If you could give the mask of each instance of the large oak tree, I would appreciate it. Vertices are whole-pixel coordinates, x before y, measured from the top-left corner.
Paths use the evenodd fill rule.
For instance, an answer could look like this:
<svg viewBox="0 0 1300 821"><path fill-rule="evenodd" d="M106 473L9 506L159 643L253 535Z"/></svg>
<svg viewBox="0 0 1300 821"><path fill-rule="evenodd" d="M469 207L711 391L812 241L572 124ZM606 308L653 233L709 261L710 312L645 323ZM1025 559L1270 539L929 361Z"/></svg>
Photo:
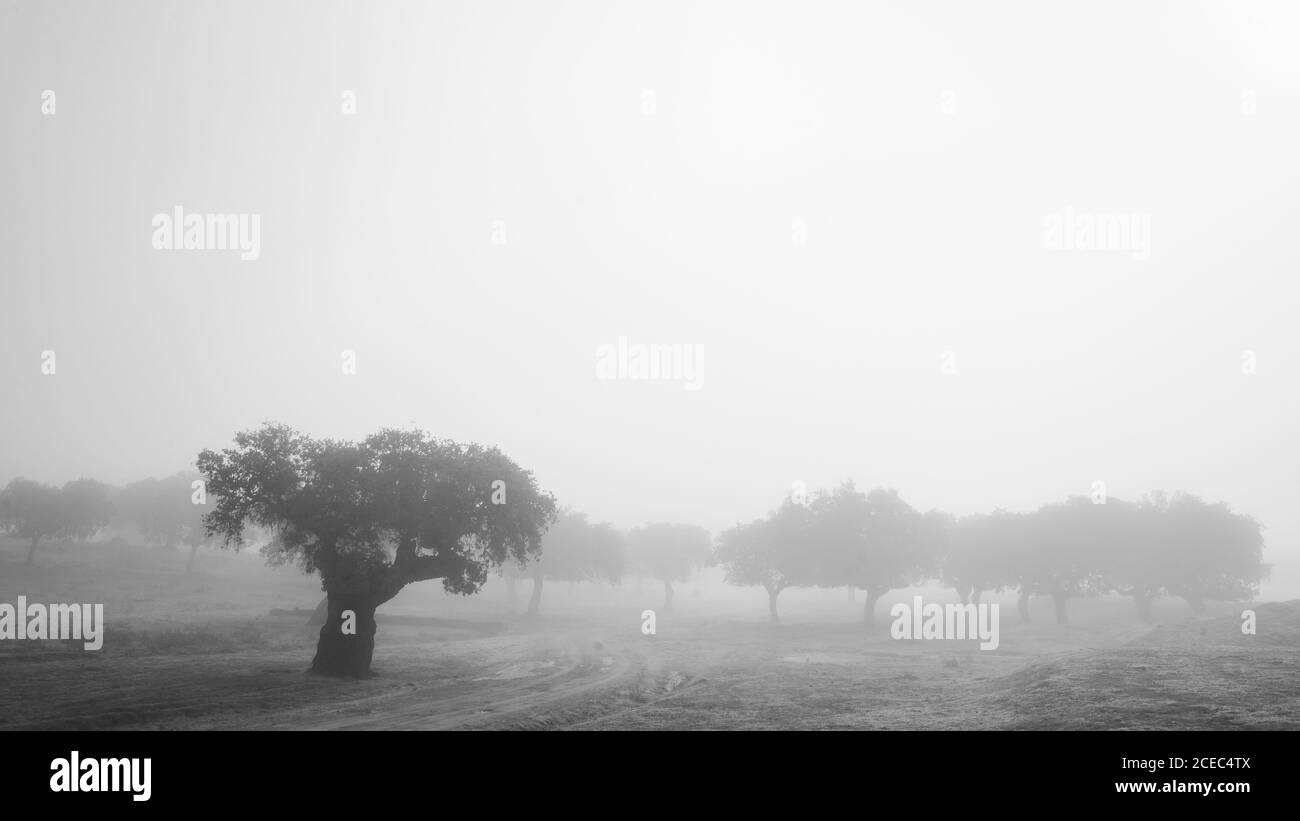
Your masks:
<svg viewBox="0 0 1300 821"><path fill-rule="evenodd" d="M271 528L277 536L267 552L272 560L297 562L304 571L319 573L327 599L327 619L321 629L312 671L328 675L362 676L369 673L374 647L376 609L411 583L440 578L447 592L476 593L492 570L509 558L524 564L540 552L543 533L556 517L555 500L538 488L534 477L495 448L436 439L422 432L385 429L360 442L315 439L282 425L269 424L237 435L232 449L203 451L196 461L217 504L205 519L209 533L223 537L223 544L240 546L246 525Z"/></svg>

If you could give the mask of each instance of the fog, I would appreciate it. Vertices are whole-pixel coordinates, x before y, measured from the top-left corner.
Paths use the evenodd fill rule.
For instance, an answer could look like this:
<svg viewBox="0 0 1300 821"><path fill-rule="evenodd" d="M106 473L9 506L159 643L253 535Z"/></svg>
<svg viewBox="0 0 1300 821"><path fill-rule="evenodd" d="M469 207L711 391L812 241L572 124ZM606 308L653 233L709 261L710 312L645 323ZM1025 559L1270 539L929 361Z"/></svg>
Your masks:
<svg viewBox="0 0 1300 821"><path fill-rule="evenodd" d="M492 3L277 6L140 3L111 8L8 3L0 30L7 194L0 201L4 301L0 481L20 475L60 482L86 474L117 482L177 471L242 429L272 418L325 437L358 438L389 424L499 445L565 502L621 525L677 518L716 530L770 509L795 481L895 486L914 506L964 512L1032 508L1104 481L1117 496L1183 488L1257 516L1267 527L1271 596L1297 595L1297 426L1284 409L1297 407L1293 232L1300 81L1294 9L1282 2L1193 10L1106 2L1046 16L1032 4L1002 4L997 13L960 4ZM154 250L150 218L179 205L191 211L261 214L261 256ZM1150 214L1150 256L1045 249L1044 217L1065 211ZM596 348L619 340L704 346L702 384L596 380ZM44 89L57 93L57 115L37 117ZM355 351L356 375L340 374L342 351ZM40 370L44 350L58 355L54 379ZM339 113L344 89L355 93L355 115ZM1242 352L1256 352L1258 372L1242 374Z"/></svg>
<svg viewBox="0 0 1300 821"><path fill-rule="evenodd" d="M0 488L20 477L59 486L83 476L118 485L195 470L199 452L231 447L235 435L273 420L319 440L359 441L389 426L500 448L562 506L623 531L658 522L688 523L718 534L769 515L792 496L840 487L893 489L917 512L1026 514L1090 493L1135 502L1155 490L1226 504L1263 525L1263 603L1300 598L1300 470L1296 221L1300 216L1300 11L1286 1L1212 5L1100 2L1048 9L1034 3L545 2L79 3L0 3L0 305ZM736 590L715 567L677 586L677 603L700 617L765 620L763 591ZM211 556L208 561L297 593L244 596L232 580L203 582L258 607L314 608L316 581ZM626 575L620 587L547 588L572 619L658 600ZM797 589L781 602L795 623L835 612L846 591ZM389 612L415 614L447 600L436 582L404 590ZM184 215L237 215L215 248L212 227L187 249ZM495 577L462 615L504 612L502 579ZM909 601L906 584L880 602Z"/></svg>

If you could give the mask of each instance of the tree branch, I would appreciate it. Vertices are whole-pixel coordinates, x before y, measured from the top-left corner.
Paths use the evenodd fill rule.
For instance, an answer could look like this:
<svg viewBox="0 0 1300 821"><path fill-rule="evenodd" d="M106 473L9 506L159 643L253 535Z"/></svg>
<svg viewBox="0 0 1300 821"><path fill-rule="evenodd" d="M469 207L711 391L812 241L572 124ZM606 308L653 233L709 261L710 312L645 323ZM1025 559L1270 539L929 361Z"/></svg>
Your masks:
<svg viewBox="0 0 1300 821"><path fill-rule="evenodd" d="M413 541L399 546L395 559L379 592L379 603L381 604L395 597L406 585L416 582L446 577L453 564L441 556L435 555L416 555Z"/></svg>

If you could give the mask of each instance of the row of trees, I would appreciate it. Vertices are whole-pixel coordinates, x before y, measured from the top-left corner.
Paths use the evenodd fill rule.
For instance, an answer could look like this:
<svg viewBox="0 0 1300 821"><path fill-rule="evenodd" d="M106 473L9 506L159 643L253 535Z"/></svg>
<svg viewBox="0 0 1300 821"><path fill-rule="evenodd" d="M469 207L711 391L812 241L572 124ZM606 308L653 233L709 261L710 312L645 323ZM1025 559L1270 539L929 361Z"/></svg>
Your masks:
<svg viewBox="0 0 1300 821"><path fill-rule="evenodd" d="M664 609L671 612L675 582L685 581L698 568L709 561L711 553L711 536L705 529L689 524L652 523L624 532L607 523L591 523L584 513L563 509L543 537L541 555L526 566L512 560L500 569L514 598L515 580L525 577L532 579L532 593L528 608L530 616L538 613L545 580L574 583L594 580L618 583L628 571L663 582L665 595Z"/></svg>
<svg viewBox="0 0 1300 821"><path fill-rule="evenodd" d="M953 527L949 552L943 568L943 579L963 596L977 600L982 591L1019 591L1018 609L1022 620L1028 620L1028 601L1032 595L1049 595L1054 601L1057 620L1065 624L1069 598L1113 593L1133 598L1140 618L1150 622L1152 602L1163 596L1182 597L1199 614L1208 600L1239 601L1252 597L1269 570L1263 561L1263 536L1260 524L1251 517L1233 512L1226 503L1210 504L1191 494L1154 492L1135 502L1112 498L1099 505L1086 497L1074 497L1022 515L1003 511L959 519Z"/></svg>
<svg viewBox="0 0 1300 821"><path fill-rule="evenodd" d="M1259 523L1186 494L1153 494L1133 504L1111 498L1100 506L1079 497L1023 515L1002 511L959 519L937 511L918 513L893 490L859 491L851 482L816 494L804 504L789 499L764 518L730 528L713 543L705 530L689 525L658 523L623 533L575 512L561 511L532 475L495 448L432 438L423 432L385 429L359 442L315 439L278 424L236 434L233 447L200 453L196 464L206 485L207 505L196 505L189 476L137 483L116 494L78 481L60 490L19 479L0 493L0 521L11 533L32 539L31 558L40 539L58 532L88 535L106 522L102 501L118 506L147 537L164 544L214 537L237 549L254 530L270 536L262 551L272 563L292 563L321 577L327 609L312 667L318 673L355 676L368 674L374 647L376 609L410 584L438 578L449 593L477 593L492 571L534 577L534 612L545 580L619 579L629 566L665 582L665 605L671 607L673 585L702 564L720 565L729 583L766 588L774 622L780 593L790 587L844 587L867 590L864 618L870 624L877 600L888 591L938 578L958 589L966 602L988 591L1019 590L1023 617L1030 595L1052 595L1062 622L1069 597L1114 591L1134 597L1144 618L1158 595L1183 595L1198 609L1206 599L1245 599L1265 574Z"/></svg>
<svg viewBox="0 0 1300 821"><path fill-rule="evenodd" d="M1101 503L1079 496L1022 515L1005 511L956 518L936 510L920 514L891 490L860 491L850 482L801 504L788 500L765 518L722 532L713 558L731 584L763 587L768 593L772 621L778 621L777 598L786 587L849 587L867 590L863 621L871 625L876 601L886 592L938 579L957 590L963 602L978 601L982 592L1019 591L1018 614L1027 622L1032 595L1051 595L1059 623L1067 623L1067 602L1072 597L1116 593L1134 598L1141 618L1151 620L1151 603L1160 596L1181 596L1199 613L1208 599L1239 601L1251 597L1268 570L1262 561L1263 539L1259 523L1220 504L1208 504L1193 495L1153 493L1134 503L1112 498Z"/></svg>
<svg viewBox="0 0 1300 821"><path fill-rule="evenodd" d="M814 495L806 504L788 499L766 517L722 532L713 546L708 532L691 525L652 524L624 533L607 523L592 523L581 513L565 510L544 536L541 555L527 567L511 561L501 571L513 590L515 579L527 576L533 580L529 614L537 614L545 581L620 581L628 570L664 581L666 610L671 610L673 582L685 580L700 565L721 566L727 583L765 588L772 622L777 622L780 592L792 587L843 587L865 590L864 623L872 625L878 600L890 591L937 580L956 589L963 602L979 601L982 593L1016 591L1018 614L1027 623L1031 596L1050 596L1059 622L1067 624L1069 598L1113 594L1132 597L1142 620L1151 621L1153 601L1164 596L1182 597L1199 613L1207 600L1241 600L1251 597L1268 570L1262 560L1263 541L1259 523L1220 504L1209 504L1192 495L1153 493L1134 503L1112 497L1101 503L1079 496L1023 514L1001 511L958 518L939 511L917 512L893 490L859 491L851 482Z"/></svg>
<svg viewBox="0 0 1300 821"><path fill-rule="evenodd" d="M29 541L27 563L34 563L39 544L44 540L67 539L84 543L106 529L135 528L147 542L171 549L182 545L190 549L190 568L198 548L210 540L201 517L210 509L202 493L196 494L194 483L200 477L194 473L181 473L162 479L149 478L120 488L88 478L77 479L59 487L21 478L14 479L0 493L0 527L11 536Z"/></svg>
<svg viewBox="0 0 1300 821"><path fill-rule="evenodd" d="M919 514L891 490L858 491L851 482L832 490L815 493L805 504L788 499L765 518L734 527L720 534L713 562L723 568L727 582L741 586L761 586L768 592L771 620L778 621L777 600L782 591L791 587L848 587L867 591L863 617L870 625L877 600L890 590L915 585L934 575L942 561L949 518L937 512Z"/></svg>

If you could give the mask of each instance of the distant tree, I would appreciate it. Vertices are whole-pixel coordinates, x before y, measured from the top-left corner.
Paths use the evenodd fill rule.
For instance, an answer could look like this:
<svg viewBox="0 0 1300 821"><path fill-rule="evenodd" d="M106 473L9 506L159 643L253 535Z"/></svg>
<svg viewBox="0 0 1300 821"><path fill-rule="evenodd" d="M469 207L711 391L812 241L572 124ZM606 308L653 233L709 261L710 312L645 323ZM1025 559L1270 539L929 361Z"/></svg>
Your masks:
<svg viewBox="0 0 1300 821"><path fill-rule="evenodd" d="M1157 492L1136 503L1110 497L1104 505L1095 505L1089 523L1092 535L1091 547L1096 558L1100 576L1100 589L1131 597L1134 601L1140 619L1145 622L1152 621L1152 604L1159 597L1167 594L1166 582L1168 565L1173 556L1164 534L1168 498Z"/></svg>
<svg viewBox="0 0 1300 821"><path fill-rule="evenodd" d="M777 601L780 593L788 587L812 583L816 555L812 548L812 516L809 506L787 500L765 518L735 526L721 533L710 563L722 567L726 583L741 586L759 586L765 589L769 598L769 615L772 623L779 623Z"/></svg>
<svg viewBox="0 0 1300 821"><path fill-rule="evenodd" d="M150 478L128 483L117 495L117 507L118 517L123 525L134 527L145 541L154 541L146 531L146 519L151 516L150 510L156 490L157 478Z"/></svg>
<svg viewBox="0 0 1300 821"><path fill-rule="evenodd" d="M274 563L297 563L304 571L320 573L329 615L321 629L312 671L330 675L363 676L369 673L374 647L376 609L411 583L440 578L446 591L470 595L480 589L490 572L509 558L524 564L540 553L543 533L556 517L555 499L539 490L533 476L496 449L435 439L422 432L385 429L361 442L317 440L279 424L237 434L234 448L202 451L197 462L216 503L205 519L209 532L238 548L248 523L275 530L276 537L262 552Z"/></svg>
<svg viewBox="0 0 1300 821"><path fill-rule="evenodd" d="M846 483L829 493L820 495L813 501L817 549L823 558L819 562L818 584L839 587L846 580L867 592L863 613L864 625L874 625L874 611L879 598L891 590L918 584L938 572L942 543L937 519L928 520L904 501L895 490L876 489L864 494L851 483Z"/></svg>
<svg viewBox="0 0 1300 821"><path fill-rule="evenodd" d="M1210 504L1191 494L1179 493L1174 495L1163 512L1163 526L1159 528L1163 587L1171 594L1185 599L1196 613L1202 613L1206 600L1245 601L1256 595L1259 583L1267 577L1269 569L1262 561L1264 541L1260 524L1250 516L1235 513L1224 503Z"/></svg>
<svg viewBox="0 0 1300 821"><path fill-rule="evenodd" d="M129 484L122 493L122 504L126 519L133 523L147 541L168 549L174 549L183 543L191 544L195 537L191 534L197 529L202 530L202 506L194 504L195 489L193 483L201 478L196 472L181 472L163 479L149 478Z"/></svg>
<svg viewBox="0 0 1300 821"><path fill-rule="evenodd" d="M874 489L868 495L872 513L868 522L866 559L863 563L863 575L859 586L866 588L869 597L865 610L867 624L874 623L873 612L876 601L890 590L917 585L938 574L941 544L930 538L932 528L926 518L903 500L896 490Z"/></svg>
<svg viewBox="0 0 1300 821"><path fill-rule="evenodd" d="M62 511L62 496L58 488L19 477L13 480L0 493L0 525L12 536L22 539L31 539L26 564L33 564L38 544L42 538L53 537L60 534L64 527Z"/></svg>
<svg viewBox="0 0 1300 821"><path fill-rule="evenodd" d="M1017 561L1023 580L1023 589L1052 596L1058 624L1068 624L1068 600L1073 597L1090 596L1106 591L1102 572L1104 546L1113 517L1104 510L1109 504L1096 504L1087 496L1074 496L1063 502L1045 505L1025 518L1024 540L1019 548Z"/></svg>
<svg viewBox="0 0 1300 821"><path fill-rule="evenodd" d="M115 508L110 499L110 487L94 479L82 478L67 483L62 487L61 500L65 532L69 537L83 543L109 524L115 514Z"/></svg>
<svg viewBox="0 0 1300 821"><path fill-rule="evenodd" d="M629 557L647 576L661 580L665 588L664 612L671 612L673 599L673 582L686 580L698 568L709 560L712 550L711 540L708 531L698 526L686 524L652 523L633 529L627 538Z"/></svg>
<svg viewBox="0 0 1300 821"><path fill-rule="evenodd" d="M794 586L849 587L851 601L855 599L854 593L863 575L863 564L866 547L866 524L870 516L870 506L865 493L857 490L853 482L848 481L831 490L818 491L806 506L808 513L804 549L812 554L810 561L800 565L800 577Z"/></svg>
<svg viewBox="0 0 1300 821"><path fill-rule="evenodd" d="M534 615L538 614L544 580L575 582L603 579L615 584L622 578L625 565L623 535L609 523L590 523L584 513L567 510L560 513L556 521L543 536L541 555L525 569L534 582L528 613Z"/></svg>
<svg viewBox="0 0 1300 821"><path fill-rule="evenodd" d="M1024 516L997 509L991 514L976 514L962 517L953 522L941 574L943 581L957 590L962 603L978 603L983 592L997 592L1014 587L1022 587L1018 608L1022 621L1028 622L1029 592L1024 588L1020 570L1023 557L1020 551L1024 532Z"/></svg>
<svg viewBox="0 0 1300 821"><path fill-rule="evenodd" d="M943 574L946 560L952 549L957 518L953 515L939 510L932 509L920 515L919 529L917 534L918 546L918 570L933 578L938 578Z"/></svg>
<svg viewBox="0 0 1300 821"><path fill-rule="evenodd" d="M1268 570L1262 561L1263 541L1259 524L1249 517L1233 513L1224 505L1209 505L1186 493L1170 497L1156 491L1136 503L1110 496L1103 505L1081 496L1044 506L1029 514L996 513L964 517L957 522L943 572L945 582L957 588L963 599L978 599L979 592L1018 587L1020 619L1027 622L1029 596L1040 594L1052 596L1058 623L1067 624L1069 598L1114 593L1133 598L1140 619L1151 622L1153 601L1164 595L1184 596L1198 613L1206 599L1242 600L1251 597Z"/></svg>
<svg viewBox="0 0 1300 821"><path fill-rule="evenodd" d="M215 509L215 500L209 496L202 503L191 500L187 517L181 529L180 541L183 546L188 548L188 554L186 568L186 576L192 575L197 553L200 549L211 542L212 538L207 531L204 521L206 514Z"/></svg>

